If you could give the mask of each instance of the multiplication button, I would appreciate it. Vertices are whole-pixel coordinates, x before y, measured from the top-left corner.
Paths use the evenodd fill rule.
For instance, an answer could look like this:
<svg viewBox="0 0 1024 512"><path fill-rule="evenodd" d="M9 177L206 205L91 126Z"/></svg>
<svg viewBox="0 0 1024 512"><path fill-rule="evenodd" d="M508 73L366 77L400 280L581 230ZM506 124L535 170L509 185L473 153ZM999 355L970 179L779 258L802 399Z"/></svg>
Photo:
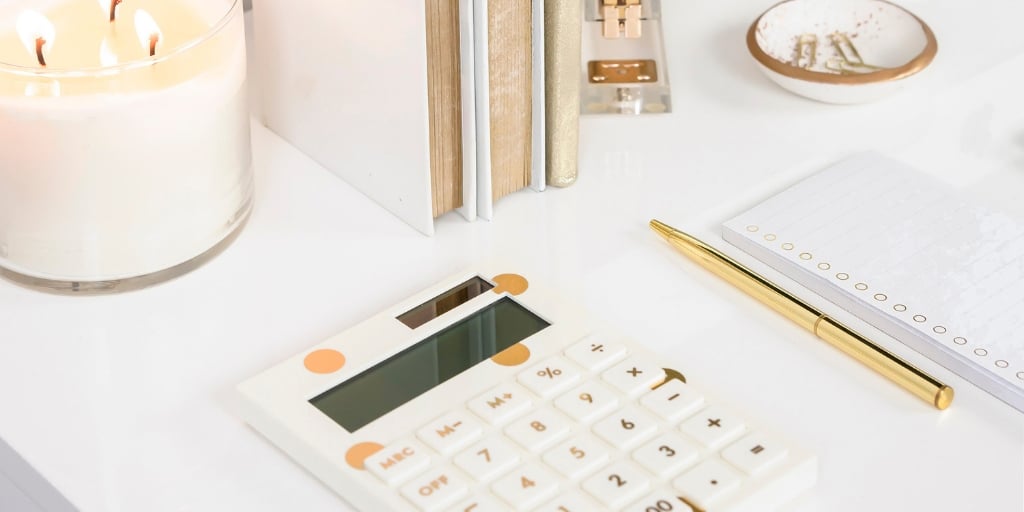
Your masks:
<svg viewBox="0 0 1024 512"><path fill-rule="evenodd" d="M430 464L430 458L425 448L419 443L411 439L407 439L392 444L369 457L364 462L366 469L390 485L396 485L426 470Z"/></svg>
<svg viewBox="0 0 1024 512"><path fill-rule="evenodd" d="M665 380L665 372L659 364L646 358L634 356L613 366L601 374L604 380L627 395L635 396L651 389Z"/></svg>
<svg viewBox="0 0 1024 512"><path fill-rule="evenodd" d="M599 371L619 360L627 354L626 346L600 335L591 335L570 347L564 352L568 357L590 371Z"/></svg>
<svg viewBox="0 0 1024 512"><path fill-rule="evenodd" d="M432 470L415 479L401 488L401 493L421 510L425 512L437 511L449 506L464 496L468 491L468 485L455 471L448 467Z"/></svg>
<svg viewBox="0 0 1024 512"><path fill-rule="evenodd" d="M417 431L417 436L441 454L448 455L476 440L482 434L482 424L465 410L458 410L444 415Z"/></svg>
<svg viewBox="0 0 1024 512"><path fill-rule="evenodd" d="M527 411L532 404L532 400L527 391L515 384L504 384L496 387L470 401L468 405L470 410L491 424L502 424Z"/></svg>
<svg viewBox="0 0 1024 512"><path fill-rule="evenodd" d="M548 359L532 367L518 376L517 380L531 391L543 398L547 398L560 392L575 384L581 378L581 373L577 367L564 358L556 356Z"/></svg>

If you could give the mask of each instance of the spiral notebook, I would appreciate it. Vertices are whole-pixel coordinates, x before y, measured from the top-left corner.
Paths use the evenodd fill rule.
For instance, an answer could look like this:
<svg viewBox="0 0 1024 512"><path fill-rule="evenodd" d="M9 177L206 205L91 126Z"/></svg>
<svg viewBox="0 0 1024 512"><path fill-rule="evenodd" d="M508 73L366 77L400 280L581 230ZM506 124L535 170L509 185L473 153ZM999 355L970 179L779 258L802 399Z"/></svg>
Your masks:
<svg viewBox="0 0 1024 512"><path fill-rule="evenodd" d="M950 187L900 162L874 153L850 158L808 178L723 224L723 236L727 241L939 363L1024 413L1024 222L970 201Z"/></svg>

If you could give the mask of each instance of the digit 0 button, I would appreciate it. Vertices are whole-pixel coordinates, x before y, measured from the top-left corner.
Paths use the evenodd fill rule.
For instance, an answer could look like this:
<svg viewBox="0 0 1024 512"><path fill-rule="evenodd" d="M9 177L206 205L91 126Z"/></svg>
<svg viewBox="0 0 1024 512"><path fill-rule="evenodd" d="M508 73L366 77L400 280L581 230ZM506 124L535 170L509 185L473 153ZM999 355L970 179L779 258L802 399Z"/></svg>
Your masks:
<svg viewBox="0 0 1024 512"><path fill-rule="evenodd" d="M430 464L430 458L423 446L414 440L407 439L392 444L369 457L364 462L366 469L378 477L389 485L395 485L403 482L427 469Z"/></svg>
<svg viewBox="0 0 1024 512"><path fill-rule="evenodd" d="M468 491L468 486L464 479L448 466L438 469L433 469L416 478L401 488L401 493L421 510L425 512L432 512L444 509L463 497Z"/></svg>
<svg viewBox="0 0 1024 512"><path fill-rule="evenodd" d="M477 439L482 434L482 424L467 412L463 410L451 412L435 420L416 432L418 437L443 455L449 455Z"/></svg>
<svg viewBox="0 0 1024 512"><path fill-rule="evenodd" d="M676 495L676 493L668 489L660 489L651 493L624 509L623 512L693 512L693 509L680 500Z"/></svg>

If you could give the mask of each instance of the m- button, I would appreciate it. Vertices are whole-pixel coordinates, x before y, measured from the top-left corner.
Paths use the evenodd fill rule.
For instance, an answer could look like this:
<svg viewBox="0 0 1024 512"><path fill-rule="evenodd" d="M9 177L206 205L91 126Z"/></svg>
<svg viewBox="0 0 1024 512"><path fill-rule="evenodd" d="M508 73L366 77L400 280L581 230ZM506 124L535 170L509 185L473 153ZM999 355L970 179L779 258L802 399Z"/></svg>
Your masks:
<svg viewBox="0 0 1024 512"><path fill-rule="evenodd" d="M426 449L419 443L411 439L407 439L393 444L383 449L366 459L365 464L366 469L381 479L389 485L397 485L427 469L430 464L430 458Z"/></svg>
<svg viewBox="0 0 1024 512"><path fill-rule="evenodd" d="M426 443L432 448L445 455L450 455L479 438L482 433L482 424L465 410L457 410L444 415L417 431L417 437Z"/></svg>

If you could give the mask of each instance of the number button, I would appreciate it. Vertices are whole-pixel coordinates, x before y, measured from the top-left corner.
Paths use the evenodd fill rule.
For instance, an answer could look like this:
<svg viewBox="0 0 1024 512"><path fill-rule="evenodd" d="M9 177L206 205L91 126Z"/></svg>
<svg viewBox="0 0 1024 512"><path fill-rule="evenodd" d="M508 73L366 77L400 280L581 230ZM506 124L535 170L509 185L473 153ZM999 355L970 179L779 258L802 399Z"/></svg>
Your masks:
<svg viewBox="0 0 1024 512"><path fill-rule="evenodd" d="M693 512L693 509L678 498L675 493L668 489L659 489L625 508L622 512Z"/></svg>
<svg viewBox="0 0 1024 512"><path fill-rule="evenodd" d="M656 385L664 381L665 373L661 366L646 358L634 356L613 366L602 374L603 379L627 395L635 396L649 390Z"/></svg>
<svg viewBox="0 0 1024 512"><path fill-rule="evenodd" d="M520 452L510 443L502 438L491 438L475 444L458 455L454 459L455 464L478 481L485 482L492 480L515 466L520 461Z"/></svg>
<svg viewBox="0 0 1024 512"><path fill-rule="evenodd" d="M712 406L690 418L680 426L680 430L710 449L717 449L737 438L745 431L746 426L727 410L718 406Z"/></svg>
<svg viewBox="0 0 1024 512"><path fill-rule="evenodd" d="M671 422L675 422L691 415L702 407L704 403L704 399L702 395L691 388L687 384L672 378L656 389L649 392L640 400L642 405L659 416Z"/></svg>
<svg viewBox="0 0 1024 512"><path fill-rule="evenodd" d="M505 431L506 435L514 440L523 447L535 453L542 451L569 435L571 426L569 420L563 415L549 408L545 408L530 413L511 424Z"/></svg>
<svg viewBox="0 0 1024 512"><path fill-rule="evenodd" d="M673 481L673 487L693 504L708 511L715 502L732 493L740 487L742 476L717 458L706 460Z"/></svg>
<svg viewBox="0 0 1024 512"><path fill-rule="evenodd" d="M390 485L396 485L427 469L430 464L430 458L427 454L427 450L419 443L411 439L407 439L393 444L366 459L365 468Z"/></svg>
<svg viewBox="0 0 1024 512"><path fill-rule="evenodd" d="M759 433L755 433L747 436L723 450L721 454L724 459L750 475L755 475L770 469L785 459L788 454L788 449L776 440L767 437Z"/></svg>
<svg viewBox="0 0 1024 512"><path fill-rule="evenodd" d="M582 487L599 501L611 508L618 508L635 499L650 487L650 481L643 471L632 463L627 461L618 461L605 468L583 482Z"/></svg>
<svg viewBox="0 0 1024 512"><path fill-rule="evenodd" d="M564 390L579 381L581 373L577 367L562 357L552 357L518 375L517 381L539 396L547 398Z"/></svg>
<svg viewBox="0 0 1024 512"><path fill-rule="evenodd" d="M555 406L566 413L578 422L588 424L611 412L618 404L617 394L606 386L598 382L587 382L561 396L554 401Z"/></svg>
<svg viewBox="0 0 1024 512"><path fill-rule="evenodd" d="M445 455L449 455L473 441L481 435L482 429L480 422L463 410L449 413L439 418L417 432L419 438L437 451Z"/></svg>
<svg viewBox="0 0 1024 512"><path fill-rule="evenodd" d="M671 478L698 461L700 453L699 448L693 443L682 439L678 434L666 433L657 437L633 452L633 459L660 478Z"/></svg>
<svg viewBox="0 0 1024 512"><path fill-rule="evenodd" d="M558 488L556 476L538 464L532 463L515 470L495 482L492 486L492 491L517 510L523 511L532 509L544 501L549 499L556 493Z"/></svg>
<svg viewBox="0 0 1024 512"><path fill-rule="evenodd" d="M609 452L603 444L590 436L582 436L567 441L546 452L543 456L543 460L567 478L573 480L583 477L607 463L609 456Z"/></svg>
<svg viewBox="0 0 1024 512"><path fill-rule="evenodd" d="M496 387L470 401L469 406L470 410L488 422L495 425L504 423L525 412L531 407L532 400L526 391L521 387L514 384L504 384Z"/></svg>
<svg viewBox="0 0 1024 512"><path fill-rule="evenodd" d="M578 492L571 492L562 495L538 509L534 512L590 512L602 509L591 500Z"/></svg>
<svg viewBox="0 0 1024 512"><path fill-rule="evenodd" d="M425 512L431 512L449 506L468 492L468 484L449 467L437 470L431 470L402 487L401 493L418 507Z"/></svg>
<svg viewBox="0 0 1024 512"><path fill-rule="evenodd" d="M638 444L653 435L657 429L656 419L634 406L627 406L596 423L592 429L595 433L613 446L627 450Z"/></svg>
<svg viewBox="0 0 1024 512"><path fill-rule="evenodd" d="M626 355L627 349L623 344L615 342L603 336L590 335L566 350L565 354L574 361L590 371L598 371L617 361Z"/></svg>
<svg viewBox="0 0 1024 512"><path fill-rule="evenodd" d="M489 495L485 495L477 494L452 508L451 512L503 512L507 508L497 500Z"/></svg>

